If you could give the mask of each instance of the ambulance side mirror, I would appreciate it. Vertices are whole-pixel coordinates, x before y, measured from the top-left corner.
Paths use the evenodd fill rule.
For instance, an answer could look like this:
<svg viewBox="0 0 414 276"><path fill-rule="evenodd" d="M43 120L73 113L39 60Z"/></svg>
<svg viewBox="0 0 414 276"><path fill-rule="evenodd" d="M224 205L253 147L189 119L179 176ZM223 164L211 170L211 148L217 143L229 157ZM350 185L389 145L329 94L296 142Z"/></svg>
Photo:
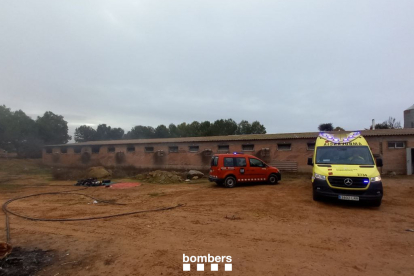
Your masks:
<svg viewBox="0 0 414 276"><path fill-rule="evenodd" d="M312 159L314 158L310 157L309 156L307 164L311 166L313 166L313 160Z"/></svg>
<svg viewBox="0 0 414 276"><path fill-rule="evenodd" d="M383 165L383 160L381 158L377 158L376 161L376 166L378 167L382 167Z"/></svg>

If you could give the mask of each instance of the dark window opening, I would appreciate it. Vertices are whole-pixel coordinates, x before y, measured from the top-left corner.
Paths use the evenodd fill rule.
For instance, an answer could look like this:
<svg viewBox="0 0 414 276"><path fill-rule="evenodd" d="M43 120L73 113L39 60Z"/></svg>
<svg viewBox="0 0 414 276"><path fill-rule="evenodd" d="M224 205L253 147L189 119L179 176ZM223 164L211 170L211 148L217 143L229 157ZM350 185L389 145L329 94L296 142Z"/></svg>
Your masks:
<svg viewBox="0 0 414 276"><path fill-rule="evenodd" d="M112 147L108 147L107 150L109 152L115 152L115 147L111 146Z"/></svg>
<svg viewBox="0 0 414 276"><path fill-rule="evenodd" d="M252 144L245 144L247 145L242 145L242 150L245 151L253 151L254 149L254 145Z"/></svg>
<svg viewBox="0 0 414 276"><path fill-rule="evenodd" d="M388 142L388 148L405 148L405 143L403 142Z"/></svg>
<svg viewBox="0 0 414 276"><path fill-rule="evenodd" d="M68 153L67 152L67 148L65 147L61 148L60 147L60 152L64 154Z"/></svg>
<svg viewBox="0 0 414 276"><path fill-rule="evenodd" d="M154 147L145 147L145 152L154 152Z"/></svg>
<svg viewBox="0 0 414 276"><path fill-rule="evenodd" d="M52 148L46 148L46 152L47 154L51 154L52 152Z"/></svg>
<svg viewBox="0 0 414 276"><path fill-rule="evenodd" d="M127 152L135 152L135 146L131 145L127 146Z"/></svg>
<svg viewBox="0 0 414 276"><path fill-rule="evenodd" d="M91 149L93 154L98 154L100 150L100 146L92 146Z"/></svg>
<svg viewBox="0 0 414 276"><path fill-rule="evenodd" d="M312 150L312 152L315 148L315 143L307 143L307 150Z"/></svg>
<svg viewBox="0 0 414 276"><path fill-rule="evenodd" d="M192 152L198 152L199 150L199 146L189 146L189 151Z"/></svg>
<svg viewBox="0 0 414 276"><path fill-rule="evenodd" d="M177 153L178 151L178 146L170 146L169 148L169 152L173 153Z"/></svg>
<svg viewBox="0 0 414 276"><path fill-rule="evenodd" d="M291 145L290 143L288 144L280 144L276 145L278 146L278 150L280 151L291 150Z"/></svg>
<svg viewBox="0 0 414 276"><path fill-rule="evenodd" d="M74 147L74 153L81 153L81 149L83 148L79 147Z"/></svg>
<svg viewBox="0 0 414 276"><path fill-rule="evenodd" d="M219 145L218 147L218 151L224 151L228 152L229 150L229 145Z"/></svg>

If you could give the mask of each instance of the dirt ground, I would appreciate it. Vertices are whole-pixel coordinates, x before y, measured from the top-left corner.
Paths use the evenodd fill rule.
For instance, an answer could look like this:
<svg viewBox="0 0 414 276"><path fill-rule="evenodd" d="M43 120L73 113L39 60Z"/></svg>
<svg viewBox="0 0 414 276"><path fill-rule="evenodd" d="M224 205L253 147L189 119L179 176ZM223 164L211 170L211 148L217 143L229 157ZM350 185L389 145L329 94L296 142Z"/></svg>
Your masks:
<svg viewBox="0 0 414 276"><path fill-rule="evenodd" d="M140 186L124 190L95 187L80 191L91 196L128 205L94 204L92 199L79 195L46 195L14 202L9 205L10 210L34 217L61 218L77 218L172 206L180 203L186 205L177 209L100 220L71 222L36 222L10 216L12 246L28 249L38 248L56 254L53 263L39 268L38 275L259 275L414 275L414 233L406 230L414 228L414 178L406 176L384 177L385 195L382 206L378 208L363 206L356 204L322 203L311 200L310 175L285 175L280 184L274 186L262 184L241 186L231 189L222 188L204 179L181 184L168 184L144 183ZM46 171L21 170L0 161L0 197L1 203L14 197L37 193L77 189L71 181L53 181ZM219 264L219 271L211 272L208 264L203 272L196 272L196 265L192 263L190 272L183 272L183 253L187 256L232 256L232 272L224 272L224 264ZM5 240L4 214L1 214L0 240Z"/></svg>

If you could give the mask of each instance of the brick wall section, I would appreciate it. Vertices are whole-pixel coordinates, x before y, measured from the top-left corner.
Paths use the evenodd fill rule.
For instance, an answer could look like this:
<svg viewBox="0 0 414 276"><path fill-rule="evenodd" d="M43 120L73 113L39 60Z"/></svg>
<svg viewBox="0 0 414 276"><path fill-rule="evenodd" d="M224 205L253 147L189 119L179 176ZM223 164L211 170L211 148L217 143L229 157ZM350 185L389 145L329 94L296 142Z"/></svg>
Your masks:
<svg viewBox="0 0 414 276"><path fill-rule="evenodd" d="M414 148L414 137L408 136L387 136L385 137L368 137L366 138L372 150L373 154L380 154L382 157L384 165L381 169L382 174L386 174L392 172L399 174L407 174L407 163L406 148ZM400 142L405 142L405 148L388 148L388 142Z"/></svg>
<svg viewBox="0 0 414 276"><path fill-rule="evenodd" d="M92 147L83 145L81 153L74 153L73 147L67 147L67 153L61 153L59 147L52 148L52 153L46 153L45 148L43 151L43 163L53 166L74 167L106 166L104 167L127 166L133 166L138 168L153 169L208 169L209 167L211 156L204 152L205 149L212 149L212 154L219 153L227 153L218 151L218 145L229 145L229 152L242 152L254 155L265 161L267 163L285 161L292 161L297 162L298 172L311 172L312 168L307 165L307 158L313 156L313 151L308 149L308 143L314 143L315 139L287 139L283 140L242 141L182 143L135 144L135 152L127 152L128 145L110 145L115 148L115 152L108 152L108 146L104 145L100 147L99 153L92 153ZM382 169L382 173L387 173L393 171L399 174L406 174L406 149L388 149L388 141L404 141L407 147L414 148L414 135L408 136L392 136L366 137L373 153L382 156L384 165ZM254 144L254 151L242 151L242 144ZM291 150L278 150L278 144L288 144L291 143ZM124 157L123 162L117 162L116 153L123 153ZM199 152L189 152L189 146L199 146ZM269 148L269 152L268 156L262 156L261 148ZM82 156L86 151L90 156L90 161L82 160ZM169 152L169 146L178 146L178 152ZM154 147L154 152L149 153L144 151L146 146ZM160 150L164 152L164 156L160 157L157 152Z"/></svg>

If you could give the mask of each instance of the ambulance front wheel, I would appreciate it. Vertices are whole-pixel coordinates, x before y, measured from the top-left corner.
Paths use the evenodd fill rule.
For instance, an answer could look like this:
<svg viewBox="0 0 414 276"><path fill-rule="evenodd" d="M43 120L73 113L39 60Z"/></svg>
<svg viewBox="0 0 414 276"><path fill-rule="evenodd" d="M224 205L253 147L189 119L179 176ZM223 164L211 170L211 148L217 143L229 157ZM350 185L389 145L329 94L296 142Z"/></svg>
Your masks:
<svg viewBox="0 0 414 276"><path fill-rule="evenodd" d="M378 200L376 200L371 203L371 206L376 207L380 207L382 203L382 200L380 199Z"/></svg>
<svg viewBox="0 0 414 276"><path fill-rule="evenodd" d="M225 178L224 185L227 188L231 188L235 187L236 183L236 179L234 177L230 176L229 176Z"/></svg>
<svg viewBox="0 0 414 276"><path fill-rule="evenodd" d="M322 201L322 197L318 195L314 190L313 193L313 200L316 201Z"/></svg>

